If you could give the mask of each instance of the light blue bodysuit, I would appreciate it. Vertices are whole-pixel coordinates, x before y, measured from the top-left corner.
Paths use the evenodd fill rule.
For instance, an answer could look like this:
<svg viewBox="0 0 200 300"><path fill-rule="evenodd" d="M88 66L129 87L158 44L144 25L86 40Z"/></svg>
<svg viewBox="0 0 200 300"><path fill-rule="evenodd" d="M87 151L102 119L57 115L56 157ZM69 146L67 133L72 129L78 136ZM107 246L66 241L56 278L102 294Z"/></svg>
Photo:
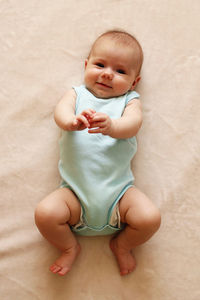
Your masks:
<svg viewBox="0 0 200 300"><path fill-rule="evenodd" d="M62 135L60 141L60 152L59 171L64 183L62 186L67 186L75 193L79 200L82 208L84 225L71 229L81 235L99 235L112 234L120 229L109 225L109 221L112 214L113 209L128 188L133 187L134 178L131 169L130 163L137 149L136 137L125 139L117 139L101 134L89 134L87 129L80 131L62 131ZM102 112L108 114L110 118L117 119L121 117L127 104L130 100L139 98L139 94L134 91L131 91L124 95L118 97L106 99L96 98L83 84L79 87L73 87L77 95L76 102L76 114L80 114L84 110L89 108L93 109L97 112Z"/></svg>

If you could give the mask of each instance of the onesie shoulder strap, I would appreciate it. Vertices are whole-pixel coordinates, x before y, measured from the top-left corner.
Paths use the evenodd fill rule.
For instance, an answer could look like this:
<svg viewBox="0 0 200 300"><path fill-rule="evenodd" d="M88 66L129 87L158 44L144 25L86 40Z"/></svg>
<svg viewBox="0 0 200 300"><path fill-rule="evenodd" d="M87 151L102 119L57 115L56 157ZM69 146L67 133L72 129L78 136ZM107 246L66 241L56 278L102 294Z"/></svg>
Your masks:
<svg viewBox="0 0 200 300"><path fill-rule="evenodd" d="M80 97L82 93L84 90L84 85L79 85L81 86L76 87L78 86L72 86L72 87L74 90L76 94L76 106L75 111L77 111L77 108L79 104Z"/></svg>
<svg viewBox="0 0 200 300"><path fill-rule="evenodd" d="M140 95L135 91L129 91L126 95L126 106L128 102L133 99L139 99Z"/></svg>

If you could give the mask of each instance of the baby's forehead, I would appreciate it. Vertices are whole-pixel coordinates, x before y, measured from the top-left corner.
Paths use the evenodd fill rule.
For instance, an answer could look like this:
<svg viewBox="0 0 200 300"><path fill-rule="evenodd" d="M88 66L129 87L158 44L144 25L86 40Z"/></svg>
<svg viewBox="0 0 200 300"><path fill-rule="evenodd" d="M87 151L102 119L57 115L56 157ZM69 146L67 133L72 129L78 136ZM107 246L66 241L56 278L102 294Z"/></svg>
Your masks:
<svg viewBox="0 0 200 300"><path fill-rule="evenodd" d="M111 38L107 36L103 36L103 37L98 38L93 45L90 52L90 55L94 55L101 51L102 52L107 50L109 52L114 54L116 50L124 52L126 51L128 54L129 55L135 55L135 51L134 48L127 44L118 42Z"/></svg>
<svg viewBox="0 0 200 300"><path fill-rule="evenodd" d="M94 44L91 50L89 57L104 56L104 55L109 56L115 58L116 56L117 61L123 60L127 61L127 59L132 62L133 62L133 68L139 61L139 52L137 48L138 47L133 47L132 45L124 43L121 43L112 39L108 37L100 37Z"/></svg>

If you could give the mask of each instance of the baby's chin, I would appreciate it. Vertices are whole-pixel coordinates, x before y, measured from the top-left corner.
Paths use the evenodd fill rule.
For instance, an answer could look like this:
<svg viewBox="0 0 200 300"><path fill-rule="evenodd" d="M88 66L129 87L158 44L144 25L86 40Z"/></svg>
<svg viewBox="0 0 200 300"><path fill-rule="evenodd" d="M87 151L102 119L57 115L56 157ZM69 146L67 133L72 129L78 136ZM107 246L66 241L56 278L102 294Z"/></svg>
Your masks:
<svg viewBox="0 0 200 300"><path fill-rule="evenodd" d="M112 91L106 91L99 89L100 90L96 89L92 89L86 85L86 87L95 97L103 99L107 99L116 97L121 96L121 94L119 95L115 93L114 93L113 89Z"/></svg>

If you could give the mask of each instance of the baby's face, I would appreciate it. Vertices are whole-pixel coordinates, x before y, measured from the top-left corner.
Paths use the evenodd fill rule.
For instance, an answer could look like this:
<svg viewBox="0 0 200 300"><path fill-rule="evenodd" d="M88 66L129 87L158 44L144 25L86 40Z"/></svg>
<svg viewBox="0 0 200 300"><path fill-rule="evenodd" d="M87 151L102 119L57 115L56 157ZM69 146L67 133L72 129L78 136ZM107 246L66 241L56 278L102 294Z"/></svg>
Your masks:
<svg viewBox="0 0 200 300"><path fill-rule="evenodd" d="M133 90L138 80L137 73L137 63L134 59L134 55L133 51L130 46L126 46L119 45L114 41L106 37L99 39L95 45L89 57L85 63L85 74L84 79L86 87L98 98L109 98L119 96L124 94L130 90Z"/></svg>

